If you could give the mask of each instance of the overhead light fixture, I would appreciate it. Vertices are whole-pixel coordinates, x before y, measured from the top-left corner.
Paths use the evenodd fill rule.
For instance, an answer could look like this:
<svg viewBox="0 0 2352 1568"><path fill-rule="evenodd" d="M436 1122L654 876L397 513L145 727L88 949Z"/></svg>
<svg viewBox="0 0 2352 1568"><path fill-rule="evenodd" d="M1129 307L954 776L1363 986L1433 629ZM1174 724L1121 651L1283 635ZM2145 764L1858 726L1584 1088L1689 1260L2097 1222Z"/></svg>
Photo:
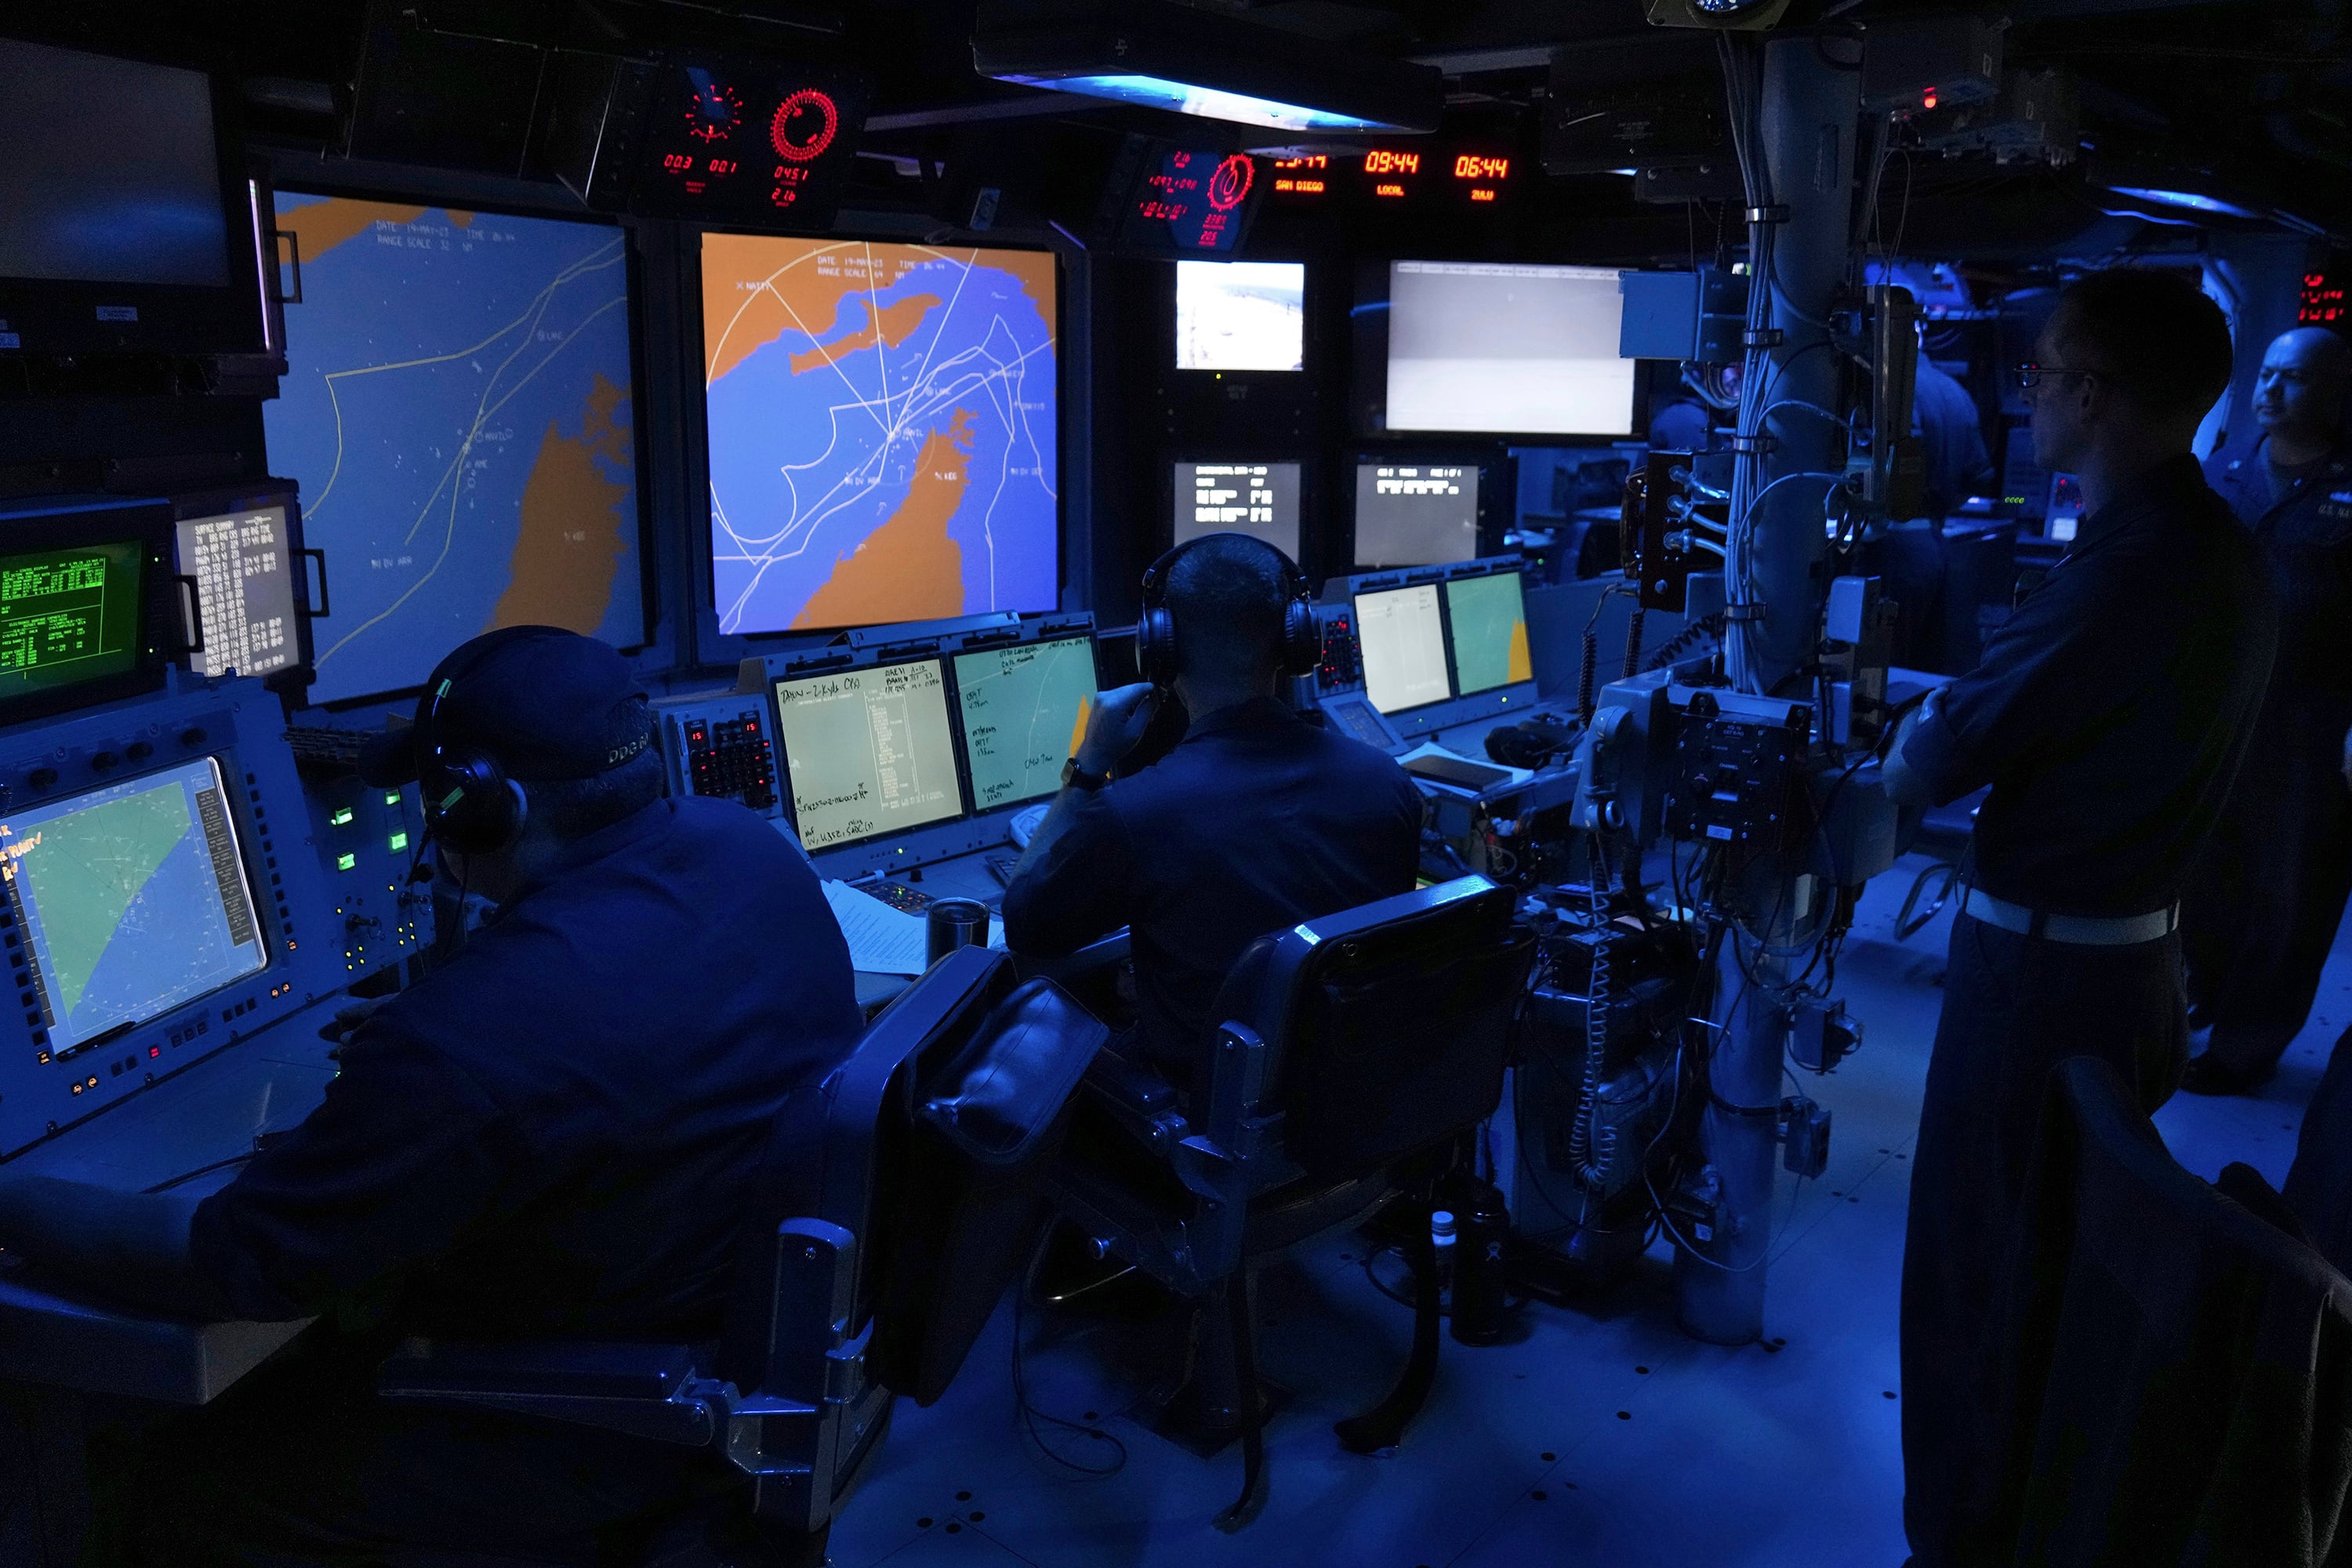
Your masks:
<svg viewBox="0 0 2352 1568"><path fill-rule="evenodd" d="M2120 185L2108 186L2114 194L2153 205L2180 208L2208 215L2260 221L2266 215L2220 198L2193 192L2168 188Z"/></svg>
<svg viewBox="0 0 2352 1568"><path fill-rule="evenodd" d="M1391 58L1162 0L982 0L971 40L977 73L1010 83L1286 132L1425 133L1437 130L1444 111L1444 77L1439 68Z"/></svg>

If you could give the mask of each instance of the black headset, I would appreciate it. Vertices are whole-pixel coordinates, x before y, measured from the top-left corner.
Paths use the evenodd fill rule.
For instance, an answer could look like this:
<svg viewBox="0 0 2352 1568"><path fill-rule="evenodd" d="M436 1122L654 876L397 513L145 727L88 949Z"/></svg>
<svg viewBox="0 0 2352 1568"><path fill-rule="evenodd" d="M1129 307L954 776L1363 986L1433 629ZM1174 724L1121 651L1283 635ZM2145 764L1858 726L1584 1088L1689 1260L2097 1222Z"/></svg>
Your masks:
<svg viewBox="0 0 2352 1568"><path fill-rule="evenodd" d="M1259 546L1279 563L1284 583L1285 601L1278 658L1281 673L1293 676L1313 672L1321 660L1321 639L1308 587L1297 565L1277 547L1246 533L1217 532L1189 539L1163 553L1148 567L1141 581L1142 611L1137 626L1136 648L1140 674L1157 687L1171 686L1179 668L1178 635L1174 616L1166 605L1166 586L1176 563L1192 548L1215 540L1242 539Z"/></svg>
<svg viewBox="0 0 2352 1568"><path fill-rule="evenodd" d="M528 801L520 784L509 779L497 759L478 747L448 744L439 730L440 707L453 687L495 651L511 644L546 636L546 627L515 626L494 633L455 653L436 667L419 700L415 719L419 790L425 818L427 838L463 855L492 855L513 846L520 837L528 815Z"/></svg>

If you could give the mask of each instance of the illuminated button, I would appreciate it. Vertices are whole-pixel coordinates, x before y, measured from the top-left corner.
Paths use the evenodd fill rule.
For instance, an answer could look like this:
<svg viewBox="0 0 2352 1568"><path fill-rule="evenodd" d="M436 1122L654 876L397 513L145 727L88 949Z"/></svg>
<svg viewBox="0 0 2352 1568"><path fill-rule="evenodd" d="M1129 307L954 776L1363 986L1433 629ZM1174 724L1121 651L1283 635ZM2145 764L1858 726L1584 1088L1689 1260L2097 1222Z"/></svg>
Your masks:
<svg viewBox="0 0 2352 1568"><path fill-rule="evenodd" d="M391 852L396 853L404 851L409 847L409 835L404 831L391 834L388 840L388 847Z"/></svg>
<svg viewBox="0 0 2352 1568"><path fill-rule="evenodd" d="M347 852L339 856L337 859L337 870L341 871L349 871L354 869L357 862L355 854Z"/></svg>
<svg viewBox="0 0 2352 1568"><path fill-rule="evenodd" d="M401 794L395 790L384 794L384 804L389 806L398 807L402 803Z"/></svg>
<svg viewBox="0 0 2352 1568"><path fill-rule="evenodd" d="M335 810L331 816L331 825L337 826L347 826L354 820L354 813L352 808L345 807Z"/></svg>

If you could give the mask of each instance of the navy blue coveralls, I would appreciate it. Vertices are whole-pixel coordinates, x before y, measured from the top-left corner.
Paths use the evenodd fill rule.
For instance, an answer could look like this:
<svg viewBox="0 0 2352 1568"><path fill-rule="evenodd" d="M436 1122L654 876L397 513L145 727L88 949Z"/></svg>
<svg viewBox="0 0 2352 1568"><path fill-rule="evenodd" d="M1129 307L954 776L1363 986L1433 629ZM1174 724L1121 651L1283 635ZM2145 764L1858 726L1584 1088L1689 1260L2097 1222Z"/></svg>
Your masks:
<svg viewBox="0 0 2352 1568"><path fill-rule="evenodd" d="M374 1013L353 1035L320 1107L196 1211L193 1240L196 1264L249 1317L324 1316L285 1354L147 1444L129 1529L153 1533L123 1555L180 1568L222 1562L382 1563L394 1544L496 1554L576 1544L606 1523L678 1504L715 1482L717 1462L690 1450L551 1422L386 1406L373 1395L374 1366L398 1337L710 1340L720 1330L740 1217L786 1096L819 1081L848 1053L862 1027L845 943L799 847L732 802L663 799L573 845L557 875L506 901L453 960Z"/></svg>
<svg viewBox="0 0 2352 1568"><path fill-rule="evenodd" d="M1268 697L1222 709L1192 721L1180 745L1154 764L1066 804L1076 818L1008 886L1002 908L1008 946L1020 953L1064 954L1125 925L1130 928L1139 1000L1138 1050L1183 1086L1208 1048L1209 1016L1226 973L1251 941L1304 921L1413 889L1423 810L1420 795L1400 765L1373 748L1304 721Z"/></svg>
<svg viewBox="0 0 2352 1568"><path fill-rule="evenodd" d="M2251 453L2211 460L2208 478L2254 536L2273 574L2282 605L2279 655L2248 758L2210 853L2183 903L2182 930L2193 1020L2211 1028L2207 1050L2215 1059L2245 1077L2261 1076L2274 1066L2308 1017L2352 885L2352 797L2340 771L2346 732L2352 725L2352 443L2341 446L2273 500L2263 438Z"/></svg>
<svg viewBox="0 0 2352 1568"><path fill-rule="evenodd" d="M2084 522L2081 542L2025 598L1990 644L1977 670L1954 681L1905 745L1903 758L1941 803L1991 785L1974 828L1969 879L1987 894L2040 913L2118 920L2171 909L2221 808L2269 676L2276 611L2252 542L2185 453L2140 477ZM2001 1439L1991 1373L2011 1223L2022 1200L2048 1071L2063 1056L2094 1053L2112 1062L2151 1110L2172 1094L2185 1063L2187 1032L2178 934L2116 947L2064 943L1961 916L1956 920L1912 1172L1901 1315L1906 1528L1920 1568L2010 1561L2014 1543L1981 1538Z"/></svg>

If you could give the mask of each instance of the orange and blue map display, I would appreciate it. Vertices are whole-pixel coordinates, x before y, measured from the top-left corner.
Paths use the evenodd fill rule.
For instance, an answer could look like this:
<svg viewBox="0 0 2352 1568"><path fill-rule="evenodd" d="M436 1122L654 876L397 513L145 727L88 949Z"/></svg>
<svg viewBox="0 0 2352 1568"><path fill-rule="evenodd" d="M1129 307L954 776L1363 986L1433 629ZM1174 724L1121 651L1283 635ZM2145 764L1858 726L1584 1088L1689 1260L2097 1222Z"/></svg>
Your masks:
<svg viewBox="0 0 2352 1568"><path fill-rule="evenodd" d="M289 374L263 410L271 470L299 481L306 542L327 552L333 614L315 627L317 702L419 686L448 650L483 631L512 624L555 624L626 647L645 641L625 232L614 226L280 192L278 226L299 237L305 297L286 310Z"/></svg>
<svg viewBox="0 0 2352 1568"><path fill-rule="evenodd" d="M950 617L994 610L1052 610L1059 600L1055 260L1049 252L706 234L701 244L714 599L722 633L758 633Z"/></svg>

